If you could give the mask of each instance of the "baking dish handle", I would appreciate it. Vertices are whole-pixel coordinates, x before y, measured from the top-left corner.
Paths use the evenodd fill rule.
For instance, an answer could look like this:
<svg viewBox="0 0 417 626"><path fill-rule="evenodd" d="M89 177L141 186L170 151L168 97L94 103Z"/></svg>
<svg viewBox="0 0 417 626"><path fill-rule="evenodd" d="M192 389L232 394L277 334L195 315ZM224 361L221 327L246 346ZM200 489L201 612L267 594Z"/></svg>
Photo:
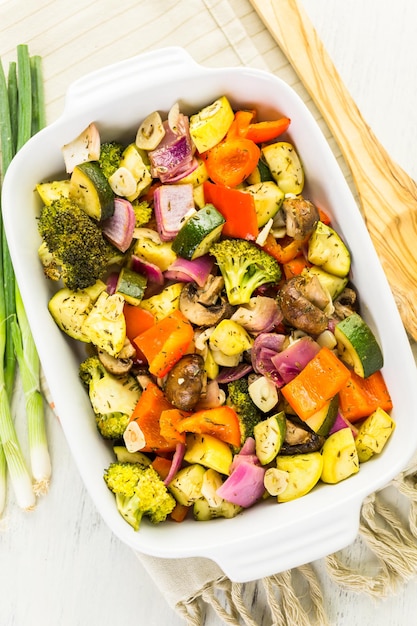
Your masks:
<svg viewBox="0 0 417 626"><path fill-rule="evenodd" d="M175 76L182 77L185 72L189 78L195 70L201 72L201 68L185 50L178 46L171 46L135 56L90 73L72 83L68 89L65 102L65 111L73 114L77 111L92 107L96 104L109 99L109 86L112 93L116 93L119 99L121 94L128 94L134 89L137 81L151 85L157 83L168 76L172 80Z"/></svg>
<svg viewBox="0 0 417 626"><path fill-rule="evenodd" d="M233 582L247 582L282 572L322 558L348 546L356 539L359 529L361 503L355 502L350 502L348 507L342 506L326 512L326 520L323 524L323 515L316 516L317 524L312 518L307 530L305 517L299 522L295 518L286 532L281 529L278 534L272 527L267 540L263 535L259 541L256 537L253 541L249 541L246 547L242 549L242 541L231 542L219 552L211 551L211 554L203 555L212 559Z"/></svg>

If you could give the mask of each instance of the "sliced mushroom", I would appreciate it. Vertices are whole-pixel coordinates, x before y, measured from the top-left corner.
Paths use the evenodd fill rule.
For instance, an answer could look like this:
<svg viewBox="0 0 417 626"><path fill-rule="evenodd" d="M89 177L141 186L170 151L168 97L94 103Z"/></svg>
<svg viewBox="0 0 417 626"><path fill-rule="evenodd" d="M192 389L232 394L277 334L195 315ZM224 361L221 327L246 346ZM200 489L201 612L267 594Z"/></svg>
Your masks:
<svg viewBox="0 0 417 626"><path fill-rule="evenodd" d="M311 430L304 428L293 421L287 418L286 423L286 434L284 442L280 450L280 455L304 454L304 453L313 452L320 450L324 443L324 438L318 435Z"/></svg>
<svg viewBox="0 0 417 626"><path fill-rule="evenodd" d="M315 336L323 332L328 327L328 319L325 313L321 309L318 303L323 304L322 297L316 289L317 285L312 284L310 280L302 276L296 276L285 283L281 289L278 297L279 305L285 321L293 327Z"/></svg>
<svg viewBox="0 0 417 626"><path fill-rule="evenodd" d="M294 197L286 198L283 203L282 207L285 214L286 224L286 231L288 235L298 240L303 240L312 232L315 225L319 219L319 213L317 207L311 202L300 196Z"/></svg>
<svg viewBox="0 0 417 626"><path fill-rule="evenodd" d="M337 318L341 320L345 319L347 317L353 313L358 310L358 303L357 294L355 290L347 286L343 291L337 298L334 302L334 313Z"/></svg>
<svg viewBox="0 0 417 626"><path fill-rule="evenodd" d="M205 287L199 288L192 282L186 284L182 290L180 298L179 307L182 313L188 318L191 323L200 327L207 327L215 325L225 318L230 317L234 309L223 296L216 296L213 304L207 305L201 303L200 297L205 297L204 294ZM210 294L210 301L213 301L213 294Z"/></svg>
<svg viewBox="0 0 417 626"><path fill-rule="evenodd" d="M217 301L222 290L224 286L224 280L223 276L215 276L210 274L206 282L202 288L198 289L198 302L206 306L210 306L215 305Z"/></svg>
<svg viewBox="0 0 417 626"><path fill-rule="evenodd" d="M100 348L97 353L100 361L107 371L114 375L119 376L127 374L133 366L133 358L136 353L134 346L131 343L128 338L126 338L122 350L116 358Z"/></svg>
<svg viewBox="0 0 417 626"><path fill-rule="evenodd" d="M187 354L180 359L169 372L165 382L165 395L167 399L172 405L181 410L188 411L192 410L198 402L205 388L206 380L204 365L204 360L200 354Z"/></svg>

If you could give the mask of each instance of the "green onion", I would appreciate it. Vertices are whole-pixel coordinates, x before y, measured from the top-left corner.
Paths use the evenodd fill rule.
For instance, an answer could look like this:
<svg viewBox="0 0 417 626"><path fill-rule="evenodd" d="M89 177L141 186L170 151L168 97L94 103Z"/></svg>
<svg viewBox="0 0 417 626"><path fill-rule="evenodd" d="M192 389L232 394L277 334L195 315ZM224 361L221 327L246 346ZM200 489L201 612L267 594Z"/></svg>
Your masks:
<svg viewBox="0 0 417 626"><path fill-rule="evenodd" d="M0 445L0 516L2 515L5 508L7 491L7 465L5 456L4 451L2 445Z"/></svg>
<svg viewBox="0 0 417 626"><path fill-rule="evenodd" d="M48 487L51 473L51 465L47 442L43 398L40 388L40 363L15 277L0 214L1 243L0 267L0 388L0 515L4 508L6 489L6 465L8 470L18 503L24 509L33 509L36 503L36 494L45 493ZM1 173L3 177L15 153L28 141L30 137L45 125L45 109L41 60L38 56L30 57L27 44L17 46L17 63L10 62L7 81L0 61L0 129ZM35 485L32 484L32 477L27 468L15 428L10 409L17 361L25 399L31 467Z"/></svg>
<svg viewBox="0 0 417 626"><path fill-rule="evenodd" d="M44 87L42 65L42 61L40 56L36 55L30 58L31 73L32 85L32 127L31 131L33 135L46 126L46 111L44 93Z"/></svg>
<svg viewBox="0 0 417 626"><path fill-rule="evenodd" d="M24 394L27 418L29 447L32 473L34 480L34 487L35 493L41 495L48 491L51 474L51 465L48 447L44 414L43 397L40 390L40 365L39 360L21 297L17 289L16 294L16 306L17 320L12 323L12 337Z"/></svg>
<svg viewBox="0 0 417 626"><path fill-rule="evenodd" d="M17 74L17 66L15 61L11 61L9 65L7 84L9 104L10 121L11 127L12 142L11 146L12 154L15 154L16 150L18 115L17 116L18 108L18 97Z"/></svg>
<svg viewBox="0 0 417 626"><path fill-rule="evenodd" d="M30 510L34 508L36 500L32 484L32 479L26 465L11 414L10 403L11 396L6 389L6 375L10 375L10 370L14 373L15 356L12 360L6 349L9 344L13 349L13 342L11 334L11 319L8 314L10 303L14 301L15 292L14 279L14 274L2 222L1 219L1 239L0 280L0 356L1 360L0 371L0 440L9 473L19 506L24 509ZM14 154L9 105L9 98L5 75L2 64L0 62L0 105L1 135L0 133L2 160L2 177L5 174ZM3 482L2 490L4 490L5 471L2 475Z"/></svg>
<svg viewBox="0 0 417 626"><path fill-rule="evenodd" d="M29 54L27 45L17 45L17 70L18 92L18 116L17 135L16 152L30 139L32 132L32 89L31 66Z"/></svg>

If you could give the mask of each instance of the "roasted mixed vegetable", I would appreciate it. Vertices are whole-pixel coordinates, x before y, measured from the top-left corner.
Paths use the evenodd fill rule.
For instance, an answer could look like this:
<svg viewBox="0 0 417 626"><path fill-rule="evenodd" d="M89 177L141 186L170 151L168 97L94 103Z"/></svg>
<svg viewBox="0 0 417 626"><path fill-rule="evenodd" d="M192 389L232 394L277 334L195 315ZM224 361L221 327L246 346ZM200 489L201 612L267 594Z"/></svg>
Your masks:
<svg viewBox="0 0 417 626"><path fill-rule="evenodd" d="M225 95L193 115L185 116L175 104L164 119L154 111L142 122L130 145L102 141L94 123L62 150L68 176L63 180L39 183L37 188L44 205L39 215L40 256L47 278L62 282L49 303L49 311L60 328L71 337L86 344L86 356L78 371L91 401L99 433L114 446L115 460L103 473L108 488L115 493L118 510L136 530L145 515L154 523L170 518L180 522L189 513L199 520L233 516L262 500L288 501L306 494L320 482L336 483L358 472L361 463L380 453L394 428L391 399L382 374L383 356L375 335L361 315L356 291L349 278L351 260L348 248L324 211L304 196L304 170L295 146L286 139L290 118L257 122L255 110L233 110Z"/></svg>

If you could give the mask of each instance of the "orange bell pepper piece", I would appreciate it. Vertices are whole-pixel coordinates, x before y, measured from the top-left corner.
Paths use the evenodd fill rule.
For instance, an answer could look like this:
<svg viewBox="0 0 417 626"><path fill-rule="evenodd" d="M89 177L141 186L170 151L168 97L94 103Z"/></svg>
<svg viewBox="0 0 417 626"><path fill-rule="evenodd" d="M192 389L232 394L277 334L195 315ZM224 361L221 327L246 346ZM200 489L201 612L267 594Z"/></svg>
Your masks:
<svg viewBox="0 0 417 626"><path fill-rule="evenodd" d="M284 275L286 280L290 279L301 274L304 269L312 265L306 260L304 256L299 256L283 264L282 268L283 268Z"/></svg>
<svg viewBox="0 0 417 626"><path fill-rule="evenodd" d="M218 184L233 188L243 182L255 168L260 157L260 150L256 143L244 137L237 136L233 136L222 141L212 148L201 155L205 162L208 174L211 180Z"/></svg>
<svg viewBox="0 0 417 626"><path fill-rule="evenodd" d="M172 461L168 458L157 455L153 460L151 464L162 480L165 480L169 473L171 467Z"/></svg>
<svg viewBox="0 0 417 626"><path fill-rule="evenodd" d="M254 110L249 111L245 110L239 110L235 112L235 116L233 121L227 133L227 139L238 136L245 137L247 133L249 127L252 121L254 120L256 113Z"/></svg>
<svg viewBox="0 0 417 626"><path fill-rule="evenodd" d="M205 201L214 205L218 211L222 214L226 221L221 232L224 236L233 237L250 240L255 240L259 232L254 199L252 195L236 189L232 189L206 181L203 185Z"/></svg>
<svg viewBox="0 0 417 626"><path fill-rule="evenodd" d="M214 408L200 410L190 416L185 418L178 423L177 427L180 432L187 432L211 435L233 446L238 447L241 445L241 435L239 419L234 409L228 406L222 406Z"/></svg>
<svg viewBox="0 0 417 626"><path fill-rule="evenodd" d="M136 337L133 342L145 357L148 361L150 373L158 377L164 377L175 364L186 352L189 347L194 335L193 327L186 317L178 310L176 310L159 321Z"/></svg>
<svg viewBox="0 0 417 626"><path fill-rule="evenodd" d="M367 417L379 407L388 412L392 409L393 405L390 395L381 371L376 372L367 378L362 378L352 371L348 380L344 386L339 390L339 403L340 409L344 417L352 423Z"/></svg>
<svg viewBox="0 0 417 626"><path fill-rule="evenodd" d="M123 311L126 323L126 334L129 340L133 342L136 336L137 336L155 324L155 317L151 312L136 306L126 303L125 302Z"/></svg>
<svg viewBox="0 0 417 626"><path fill-rule="evenodd" d="M319 212L319 218L321 222L327 225L329 225L331 224L331 220L327 213L322 209L319 207L317 207Z"/></svg>
<svg viewBox="0 0 417 626"><path fill-rule="evenodd" d="M350 376L350 371L334 353L326 347L322 347L318 353L307 364L294 379L281 388L282 395L301 419L305 420L318 411L343 388Z"/></svg>
<svg viewBox="0 0 417 626"><path fill-rule="evenodd" d="M291 122L290 118L284 117L271 121L263 121L249 124L245 137L257 143L261 143L269 141L278 137L287 130Z"/></svg>
<svg viewBox="0 0 417 626"><path fill-rule="evenodd" d="M130 421L135 421L138 425L144 436L146 444L140 451L147 452L174 451L176 446L175 441L165 439L162 435L160 429L160 416L162 411L173 408L164 395L162 391L157 385L150 381L142 393L136 406L131 416Z"/></svg>
<svg viewBox="0 0 417 626"><path fill-rule="evenodd" d="M160 431L164 438L169 441L173 441L181 443L185 443L185 433L178 430L178 425L181 420L191 415L191 413L174 408L163 410L160 416Z"/></svg>
<svg viewBox="0 0 417 626"><path fill-rule="evenodd" d="M282 239L282 243L278 243L274 236L270 233L269 233L263 246L262 245L263 250L276 259L279 263L284 264L301 255L305 244L307 240L297 240L290 237L285 237Z"/></svg>
<svg viewBox="0 0 417 626"><path fill-rule="evenodd" d="M188 513L188 512L193 507L180 504L177 502L173 510L170 515L170 519L174 521L179 523L183 521L186 517Z"/></svg>

